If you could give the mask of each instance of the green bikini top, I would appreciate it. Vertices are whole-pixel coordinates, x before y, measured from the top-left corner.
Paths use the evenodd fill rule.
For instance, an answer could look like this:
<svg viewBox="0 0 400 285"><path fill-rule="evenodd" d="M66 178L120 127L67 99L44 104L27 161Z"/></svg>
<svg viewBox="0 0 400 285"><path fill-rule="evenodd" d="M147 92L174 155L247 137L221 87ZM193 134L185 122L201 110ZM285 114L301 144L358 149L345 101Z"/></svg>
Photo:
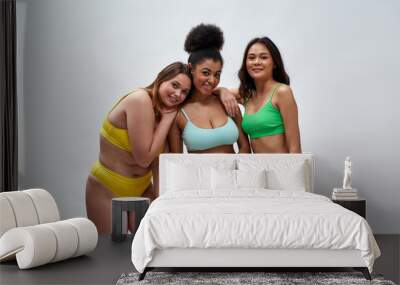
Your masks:
<svg viewBox="0 0 400 285"><path fill-rule="evenodd" d="M272 105L272 99L281 84L277 83L272 89L271 93L267 101L257 112L253 114L248 114L246 110L242 121L242 127L245 133L249 135L251 139L255 139L260 137L280 134L284 134L285 130L283 120L280 112L277 108ZM247 104L245 101L245 108Z"/></svg>

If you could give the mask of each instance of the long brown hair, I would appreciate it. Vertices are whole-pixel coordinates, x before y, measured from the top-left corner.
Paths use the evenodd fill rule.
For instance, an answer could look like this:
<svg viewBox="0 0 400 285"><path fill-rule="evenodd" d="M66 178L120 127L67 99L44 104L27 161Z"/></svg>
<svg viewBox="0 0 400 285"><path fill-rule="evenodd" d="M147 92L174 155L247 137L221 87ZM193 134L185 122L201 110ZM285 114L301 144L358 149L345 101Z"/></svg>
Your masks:
<svg viewBox="0 0 400 285"><path fill-rule="evenodd" d="M181 62L174 62L161 70L158 74L155 80L149 85L144 89L148 92L152 99L153 105L154 110L156 115L156 119L158 120L160 116L160 109L162 108L163 104L160 98L159 91L160 85L164 82L169 80L180 74L187 75L191 80L191 72L188 65Z"/></svg>
<svg viewBox="0 0 400 285"><path fill-rule="evenodd" d="M263 44L267 48L270 53L275 66L273 70L273 79L281 83L285 84L290 85L290 79L288 75L285 70L282 58L278 48L268 37L263 37L261 38L255 38L250 41L247 46L245 50L243 58L242 65L238 73L238 76L240 80L239 93L245 100L245 101L249 99L256 90L255 84L253 79L249 74L247 70L246 63L247 55L249 50L255 43L259 43Z"/></svg>

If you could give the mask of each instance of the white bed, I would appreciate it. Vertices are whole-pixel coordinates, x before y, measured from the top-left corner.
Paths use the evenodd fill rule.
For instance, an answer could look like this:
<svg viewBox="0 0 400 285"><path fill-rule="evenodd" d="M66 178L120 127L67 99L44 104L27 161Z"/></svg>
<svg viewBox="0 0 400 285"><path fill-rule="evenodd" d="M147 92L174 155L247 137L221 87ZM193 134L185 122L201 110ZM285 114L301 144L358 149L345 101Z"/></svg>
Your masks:
<svg viewBox="0 0 400 285"><path fill-rule="evenodd" d="M137 270L142 273L141 279L149 268L161 267L352 267L361 269L367 279L372 271L374 260L381 254L367 222L360 216L334 203L324 196L313 194L314 168L314 161L311 154L267 154L263 155L191 154L165 154L160 156L160 197L153 202L137 230L132 246L132 261Z"/></svg>

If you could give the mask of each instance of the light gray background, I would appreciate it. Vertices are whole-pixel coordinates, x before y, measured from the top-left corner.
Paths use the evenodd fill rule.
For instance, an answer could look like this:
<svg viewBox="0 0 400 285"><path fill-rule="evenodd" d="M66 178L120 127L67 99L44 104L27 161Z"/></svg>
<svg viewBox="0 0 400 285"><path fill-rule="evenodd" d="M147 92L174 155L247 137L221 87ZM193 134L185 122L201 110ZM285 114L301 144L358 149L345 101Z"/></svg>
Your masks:
<svg viewBox="0 0 400 285"><path fill-rule="evenodd" d="M107 0L17 0L19 129L20 147L19 170L21 188L44 187L54 195L64 219L85 214L85 181L92 163L97 159L99 132L102 120L114 101L120 96L136 87L149 84L161 68L176 60L186 61L187 56L183 50L184 39L190 28L202 22L215 23L223 29L225 36L224 56L225 64L221 82L222 86L234 87L238 85L237 74L245 46L252 37L267 35L276 42L283 56L299 108L301 134L303 150L314 153L316 158L316 192L327 195L342 183L344 158L349 155L353 161L353 184L367 200L367 216L374 233L400 233L400 191L399 186L400 132L397 123L400 119L399 79L400 57L400 2L395 0L285 1L225 1L205 0L201 1Z"/></svg>

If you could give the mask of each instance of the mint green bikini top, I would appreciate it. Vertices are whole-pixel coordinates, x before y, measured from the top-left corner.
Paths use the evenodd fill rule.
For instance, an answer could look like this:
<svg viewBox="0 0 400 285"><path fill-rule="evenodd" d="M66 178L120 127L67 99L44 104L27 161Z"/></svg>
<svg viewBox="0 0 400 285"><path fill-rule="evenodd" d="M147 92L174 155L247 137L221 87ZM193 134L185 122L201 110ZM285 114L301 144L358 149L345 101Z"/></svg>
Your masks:
<svg viewBox="0 0 400 285"><path fill-rule="evenodd" d="M281 115L280 110L273 106L272 99L281 84L277 83L272 89L271 93L266 103L256 113L252 114L245 113L243 117L242 124L242 128L244 132L250 136L250 139L255 139L260 137L281 134L285 134L285 129L283 120ZM245 106L248 105L246 101Z"/></svg>
<svg viewBox="0 0 400 285"><path fill-rule="evenodd" d="M215 128L202 128L198 127L192 123L183 108L181 110L187 121L187 122L183 131L182 136L184 142L186 146L188 151L193 151L204 150L212 148L223 145L233 145L237 141L239 136L239 132L237 127L234 121L229 117L227 121L223 126Z"/></svg>

